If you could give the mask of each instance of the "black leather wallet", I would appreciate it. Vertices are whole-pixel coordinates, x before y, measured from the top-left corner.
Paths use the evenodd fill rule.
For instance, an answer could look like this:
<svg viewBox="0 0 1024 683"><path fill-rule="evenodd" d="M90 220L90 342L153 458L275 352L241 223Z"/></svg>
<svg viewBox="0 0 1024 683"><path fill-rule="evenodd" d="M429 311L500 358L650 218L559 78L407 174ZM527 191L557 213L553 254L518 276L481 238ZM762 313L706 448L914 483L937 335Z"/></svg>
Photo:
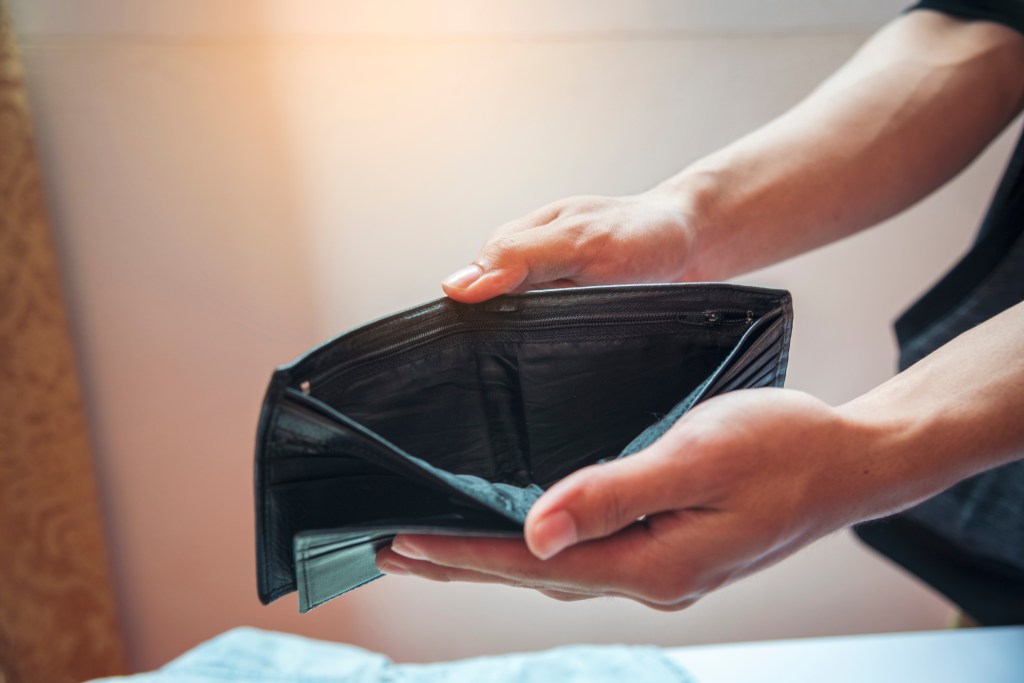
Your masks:
<svg viewBox="0 0 1024 683"><path fill-rule="evenodd" d="M654 441L697 402L733 389L783 385L792 323L791 297L784 291L723 284L669 284L558 289L509 295L471 306L443 298L373 322L335 338L274 373L264 400L258 431L255 463L258 590L264 604L297 589L302 612L379 577L374 554L399 532L520 536L527 511L545 488L579 468L634 453Z"/></svg>

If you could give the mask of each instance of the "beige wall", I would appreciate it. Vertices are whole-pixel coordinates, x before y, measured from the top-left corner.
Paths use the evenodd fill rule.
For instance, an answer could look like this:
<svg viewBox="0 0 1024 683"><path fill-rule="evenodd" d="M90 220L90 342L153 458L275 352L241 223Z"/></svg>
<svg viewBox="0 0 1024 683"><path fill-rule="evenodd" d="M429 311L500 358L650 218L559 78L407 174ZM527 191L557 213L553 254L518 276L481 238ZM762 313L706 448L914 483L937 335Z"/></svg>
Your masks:
<svg viewBox="0 0 1024 683"><path fill-rule="evenodd" d="M271 368L344 328L438 295L438 279L466 262L491 228L548 200L572 193L629 193L647 186L786 108L842 60L901 3L752 2L436 3L266 2L155 2L14 0L13 12L22 46L82 367L122 617L134 665L151 668L216 632L245 623L348 641L406 659L437 659L582 641L685 643L938 627L949 607L839 533L764 574L719 592L684 613L666 615L614 600L567 605L517 590L388 578L301 617L291 597L264 609L255 597L251 495L251 451L259 401ZM1005 135L974 167L933 199L871 233L742 279L794 292L797 319L789 385L841 402L887 377L895 361L888 321L947 266L968 241L1010 147Z"/></svg>

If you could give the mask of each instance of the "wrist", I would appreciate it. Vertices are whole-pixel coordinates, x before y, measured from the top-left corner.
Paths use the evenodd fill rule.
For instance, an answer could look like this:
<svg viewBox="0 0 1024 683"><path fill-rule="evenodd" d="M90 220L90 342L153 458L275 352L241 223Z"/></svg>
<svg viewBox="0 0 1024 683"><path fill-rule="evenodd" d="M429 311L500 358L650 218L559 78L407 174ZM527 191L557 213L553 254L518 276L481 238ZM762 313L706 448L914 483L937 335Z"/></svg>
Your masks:
<svg viewBox="0 0 1024 683"><path fill-rule="evenodd" d="M845 451L848 475L856 479L863 504L858 511L859 522L900 512L941 492L967 475L959 465L948 457L948 445L935 437L942 431L923 407L912 400L889 391L882 386L835 409L849 438Z"/></svg>
<svg viewBox="0 0 1024 683"><path fill-rule="evenodd" d="M709 257L709 245L713 243L720 210L721 184L718 174L694 167L690 167L644 193L650 199L670 205L677 218L679 228L685 233L687 248L678 279L680 281L707 281L724 280L732 275Z"/></svg>
<svg viewBox="0 0 1024 683"><path fill-rule="evenodd" d="M860 435L851 440L869 462L877 464L876 470L886 476L877 483L877 506L880 512L895 512L934 495L973 475L1020 459L1024 453L1024 394L1021 390L1024 365L1018 346L1024 326L1024 304L1019 304L964 333L873 390L836 409L850 433Z"/></svg>

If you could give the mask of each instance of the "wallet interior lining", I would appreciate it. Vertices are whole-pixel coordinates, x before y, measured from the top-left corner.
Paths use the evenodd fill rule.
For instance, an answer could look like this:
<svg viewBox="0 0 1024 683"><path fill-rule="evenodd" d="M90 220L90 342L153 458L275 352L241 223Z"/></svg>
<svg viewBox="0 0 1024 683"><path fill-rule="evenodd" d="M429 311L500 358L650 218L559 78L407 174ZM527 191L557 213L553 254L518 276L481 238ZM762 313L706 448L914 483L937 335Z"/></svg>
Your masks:
<svg viewBox="0 0 1024 683"><path fill-rule="evenodd" d="M272 494L274 508L289 512L275 523L289 529L328 528L377 520L394 516L394 510L402 510L410 518L450 513L459 506L447 495L383 465L368 447L359 447L345 427L323 419L307 408L285 403L274 419L272 434L275 458L267 463L265 485ZM342 479L345 485L339 489L338 484Z"/></svg>
<svg viewBox="0 0 1024 683"><path fill-rule="evenodd" d="M284 483L274 485L274 497L277 504L293 511L294 516L314 525L312 529L358 523L393 517L395 510L403 510L405 515L413 517L444 514L452 511L453 504L447 497L423 486L418 482L390 474L345 477L345 495L337 496L337 478Z"/></svg>
<svg viewBox="0 0 1024 683"><path fill-rule="evenodd" d="M708 368L722 363L747 329L747 325L731 324L732 335L723 335L722 326L704 332L698 327L682 337L675 328L660 334L635 335L635 328L623 328L621 336L605 328L598 338L569 341L515 342L481 339L446 344L432 353L394 359L370 373L336 376L313 391L314 396L411 454L445 470L518 486L535 483L546 487L579 467L618 455L631 438L653 424L706 378Z"/></svg>

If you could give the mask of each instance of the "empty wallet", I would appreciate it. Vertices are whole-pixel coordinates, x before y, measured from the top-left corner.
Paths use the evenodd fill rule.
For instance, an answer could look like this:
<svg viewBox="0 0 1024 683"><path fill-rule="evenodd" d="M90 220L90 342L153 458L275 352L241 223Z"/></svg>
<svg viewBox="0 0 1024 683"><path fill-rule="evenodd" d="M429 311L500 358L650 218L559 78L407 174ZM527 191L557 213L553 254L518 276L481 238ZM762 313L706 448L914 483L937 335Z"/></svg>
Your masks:
<svg viewBox="0 0 1024 683"><path fill-rule="evenodd" d="M374 561L376 552L400 532L520 537L527 511L546 488L579 468L629 455L651 444L696 403L729 390L784 384L792 325L791 297L786 291L734 285L701 283L570 288L514 294L471 305L444 298L386 317L341 335L274 372L264 400L257 434L255 480L258 593L264 605L297 589L302 613L380 576Z"/></svg>

